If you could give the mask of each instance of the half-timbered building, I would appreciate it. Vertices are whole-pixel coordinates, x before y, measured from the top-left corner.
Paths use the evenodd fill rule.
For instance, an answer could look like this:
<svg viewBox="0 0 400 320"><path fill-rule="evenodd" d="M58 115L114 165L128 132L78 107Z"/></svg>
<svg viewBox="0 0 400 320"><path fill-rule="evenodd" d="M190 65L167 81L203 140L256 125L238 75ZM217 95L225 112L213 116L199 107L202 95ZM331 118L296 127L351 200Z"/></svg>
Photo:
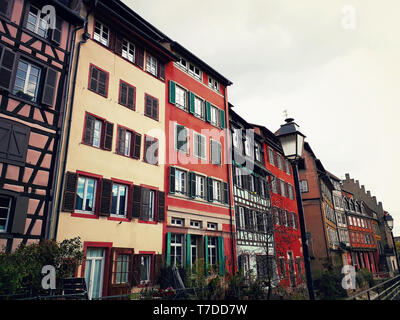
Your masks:
<svg viewBox="0 0 400 320"><path fill-rule="evenodd" d="M237 114L230 104L230 127L232 139L232 163L233 193L235 213L235 222L238 268L250 282L255 279L273 280L277 285L278 281L275 254L275 245L271 208L270 191L268 179L271 173L265 168L263 141L262 137L254 131L253 127Z"/></svg>
<svg viewBox="0 0 400 320"><path fill-rule="evenodd" d="M84 21L74 9L80 6L77 1L47 1L1 0L0 5L0 248L5 247L7 251L13 250L21 243L31 243L46 237L48 214L52 204L54 172L56 168L58 145L65 101L70 63L70 53L73 47L74 30Z"/></svg>

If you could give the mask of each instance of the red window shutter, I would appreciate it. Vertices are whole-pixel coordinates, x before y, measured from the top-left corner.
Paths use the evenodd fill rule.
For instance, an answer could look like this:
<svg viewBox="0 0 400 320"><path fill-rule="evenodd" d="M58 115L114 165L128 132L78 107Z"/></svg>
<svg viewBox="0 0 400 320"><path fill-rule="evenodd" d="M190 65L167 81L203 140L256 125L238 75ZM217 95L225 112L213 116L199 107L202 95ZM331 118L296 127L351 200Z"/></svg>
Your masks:
<svg viewBox="0 0 400 320"><path fill-rule="evenodd" d="M103 149L111 151L110 150L112 149L113 131L113 123L109 122L106 122L105 125L105 134L103 144Z"/></svg>
<svg viewBox="0 0 400 320"><path fill-rule="evenodd" d="M68 172L67 171L65 178L64 194L63 198L62 207L62 211L67 212L73 212L75 208L75 196L78 179L78 175L76 173Z"/></svg>

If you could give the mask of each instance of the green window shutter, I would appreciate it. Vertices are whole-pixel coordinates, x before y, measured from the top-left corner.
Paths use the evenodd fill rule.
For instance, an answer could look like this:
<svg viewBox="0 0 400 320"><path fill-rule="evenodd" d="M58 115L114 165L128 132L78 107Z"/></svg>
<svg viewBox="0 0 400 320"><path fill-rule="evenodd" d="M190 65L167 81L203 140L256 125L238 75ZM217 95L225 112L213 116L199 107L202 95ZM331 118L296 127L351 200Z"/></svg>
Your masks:
<svg viewBox="0 0 400 320"><path fill-rule="evenodd" d="M187 270L189 270L191 266L191 236L192 235L188 234L186 236L186 258Z"/></svg>
<svg viewBox="0 0 400 320"><path fill-rule="evenodd" d="M225 129L225 112L224 110L220 110L220 127L223 129Z"/></svg>
<svg viewBox="0 0 400 320"><path fill-rule="evenodd" d="M171 80L169 80L169 101L171 104L175 104L176 99L175 98L175 82L174 82Z"/></svg>
<svg viewBox="0 0 400 320"><path fill-rule="evenodd" d="M204 237L204 257L205 271L205 275L208 275L208 237L206 234Z"/></svg>
<svg viewBox="0 0 400 320"><path fill-rule="evenodd" d="M167 233L166 246L166 262L167 266L170 266L171 264L171 233L169 232Z"/></svg>
<svg viewBox="0 0 400 320"><path fill-rule="evenodd" d="M224 238L222 237L218 237L218 255L219 269L219 273L220 275L224 275L225 273L225 264L224 245Z"/></svg>
<svg viewBox="0 0 400 320"><path fill-rule="evenodd" d="M171 166L169 168L169 192L171 193L175 193L175 168Z"/></svg>
<svg viewBox="0 0 400 320"><path fill-rule="evenodd" d="M213 200L213 179L209 177L207 177L207 200L210 202L214 201Z"/></svg>
<svg viewBox="0 0 400 320"><path fill-rule="evenodd" d="M195 112L195 96L193 92L189 92L189 109L190 113L194 114Z"/></svg>
<svg viewBox="0 0 400 320"><path fill-rule="evenodd" d="M195 198L196 194L196 176L194 172L189 172L189 186L188 195L193 198Z"/></svg>
<svg viewBox="0 0 400 320"><path fill-rule="evenodd" d="M211 122L211 106L210 102L206 101L205 105L206 107L206 120L207 122Z"/></svg>

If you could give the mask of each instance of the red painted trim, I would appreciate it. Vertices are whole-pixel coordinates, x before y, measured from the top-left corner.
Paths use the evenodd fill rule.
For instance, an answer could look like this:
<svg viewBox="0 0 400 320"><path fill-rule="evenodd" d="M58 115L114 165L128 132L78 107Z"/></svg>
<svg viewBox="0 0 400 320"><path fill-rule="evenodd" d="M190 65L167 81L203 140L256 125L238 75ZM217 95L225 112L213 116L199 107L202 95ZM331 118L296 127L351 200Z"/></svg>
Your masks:
<svg viewBox="0 0 400 320"><path fill-rule="evenodd" d="M159 223L156 221L148 221L138 220L139 223L148 224L154 224L155 225Z"/></svg>
<svg viewBox="0 0 400 320"><path fill-rule="evenodd" d="M108 291L110 264L111 249L114 243L110 242L97 242L85 241L83 245L84 257L82 264L81 271L81 277L84 277L85 273L85 269L87 250L88 247L100 248L104 248L105 250L105 261L104 265L103 282L103 290L102 295L107 297Z"/></svg>
<svg viewBox="0 0 400 320"><path fill-rule="evenodd" d="M111 178L112 181L119 184L129 185L127 186L131 187L133 186L133 182L132 181L128 181L115 178Z"/></svg>
<svg viewBox="0 0 400 320"><path fill-rule="evenodd" d="M152 186L144 184L140 184L141 187L157 191L159 191L159 188L157 187Z"/></svg>
<svg viewBox="0 0 400 320"><path fill-rule="evenodd" d="M154 251L139 251L139 254L144 255L154 255L157 253Z"/></svg>
<svg viewBox="0 0 400 320"><path fill-rule="evenodd" d="M136 87L121 79L120 80L120 81L118 93L118 103L123 106L131 110L136 111ZM130 87L134 88L134 95L133 100L134 104L133 109L131 108L127 105L122 104L120 100L121 87L121 83L123 83ZM128 96L127 99L128 101Z"/></svg>
<svg viewBox="0 0 400 320"><path fill-rule="evenodd" d="M78 176L82 176L91 177L97 179L101 179L104 177L101 175L95 174L83 171L77 170L76 169L76 174L77 172Z"/></svg>
<svg viewBox="0 0 400 320"><path fill-rule="evenodd" d="M145 93L144 96L144 115L147 117L152 119L156 121L159 121L160 107L159 99L147 93ZM154 118L148 115L146 115L146 97L148 96L156 100L157 100L157 118Z"/></svg>
<svg viewBox="0 0 400 320"><path fill-rule="evenodd" d="M91 63L90 62L89 69L88 85L87 89L106 98L108 98L109 80L109 72ZM95 91L90 88L90 82L92 71L92 67L93 67L107 74L106 95L103 95Z"/></svg>
<svg viewBox="0 0 400 320"><path fill-rule="evenodd" d="M111 216L110 215L107 219L107 220L112 221L119 221L126 222L130 222L131 220L127 218L122 218Z"/></svg>
<svg viewBox="0 0 400 320"><path fill-rule="evenodd" d="M94 212L93 214L87 213L88 214L83 213L79 213L73 212L72 214L71 212L71 217L83 218L94 219L99 219L99 216Z"/></svg>

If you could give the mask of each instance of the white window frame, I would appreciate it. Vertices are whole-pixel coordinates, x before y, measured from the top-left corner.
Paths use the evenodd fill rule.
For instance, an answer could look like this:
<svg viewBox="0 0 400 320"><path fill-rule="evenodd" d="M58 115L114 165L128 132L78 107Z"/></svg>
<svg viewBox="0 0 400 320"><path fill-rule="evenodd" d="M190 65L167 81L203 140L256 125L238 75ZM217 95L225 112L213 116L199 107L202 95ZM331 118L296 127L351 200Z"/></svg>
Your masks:
<svg viewBox="0 0 400 320"><path fill-rule="evenodd" d="M36 7L32 5L30 5L26 27L27 29L44 38L47 38L48 31L49 27L49 25L46 20L42 18L42 11L40 10ZM31 10L33 9L37 11L36 15L33 11ZM34 22L30 21L30 18L34 19Z"/></svg>
<svg viewBox="0 0 400 320"><path fill-rule="evenodd" d="M213 78L209 76L208 77L208 86L215 91L219 92L219 82L217 81Z"/></svg>
<svg viewBox="0 0 400 320"><path fill-rule="evenodd" d="M147 279L144 280L140 279L140 283L143 284L148 283L150 282L151 272L151 263L152 259L151 255L142 255L141 258L141 268L143 264L146 268L146 271ZM142 277L142 273L140 269L140 277ZM147 263L145 262L146 260L147 262Z"/></svg>
<svg viewBox="0 0 400 320"><path fill-rule="evenodd" d="M202 75L202 73L200 69L192 63L190 61L188 64L187 72L195 78L200 81L201 81ZM191 70L191 67L193 67L193 70ZM197 69L198 73L197 75L196 71Z"/></svg>
<svg viewBox="0 0 400 320"><path fill-rule="evenodd" d="M102 131L103 121L99 120L100 119L95 118L94 123L93 135L93 139L92 146L99 148L100 148L101 142Z"/></svg>
<svg viewBox="0 0 400 320"><path fill-rule="evenodd" d="M94 39L99 42L108 47L109 45L110 35L110 31L109 27L99 21L95 21L94 35ZM100 33L96 33L96 25L99 24L100 26ZM106 28L108 30L107 32L103 30ZM107 38L104 37L105 34L107 34Z"/></svg>
<svg viewBox="0 0 400 320"><path fill-rule="evenodd" d="M211 222L207 222L207 230L218 230L218 224L216 223Z"/></svg>
<svg viewBox="0 0 400 320"><path fill-rule="evenodd" d="M217 238L215 237L209 237L208 240L207 247L208 253L209 265L216 265L218 262L217 242ZM215 261L215 263L211 263L213 262L214 259ZM215 255L212 253L215 252Z"/></svg>
<svg viewBox="0 0 400 320"><path fill-rule="evenodd" d="M131 42L125 39L123 39L122 42L122 57L123 57L130 61L134 63L135 61L135 49L136 51L135 45ZM126 47L126 50L123 48Z"/></svg>
<svg viewBox="0 0 400 320"><path fill-rule="evenodd" d="M182 87L176 84L175 87L175 105L179 108L183 110L187 110L188 108L187 104L188 98L188 91ZM183 101L183 102L181 101L182 99Z"/></svg>
<svg viewBox="0 0 400 320"><path fill-rule="evenodd" d="M243 188L243 177L241 173L242 173L242 171L240 167L233 166L235 167L233 167L235 171L236 186L240 188Z"/></svg>
<svg viewBox="0 0 400 320"><path fill-rule="evenodd" d="M182 226L183 228L184 224L184 219L180 218L178 218L172 217L171 220L171 225L176 226Z"/></svg>
<svg viewBox="0 0 400 320"><path fill-rule="evenodd" d="M177 258L176 252L176 248L179 247L181 248L181 253L180 258L181 256L181 260L182 266L184 263L184 249L183 242L184 242L183 238L183 234L176 233L178 234L171 234L171 241L170 245L171 249L171 265L176 265L176 256ZM175 254L174 255L172 254L173 248L174 246L174 250ZM178 237L180 239L178 243L177 241Z"/></svg>
<svg viewBox="0 0 400 320"><path fill-rule="evenodd" d="M202 227L202 222L198 220L190 220L190 227L192 228L201 229Z"/></svg>
<svg viewBox="0 0 400 320"><path fill-rule="evenodd" d="M255 159L256 161L261 162L261 147L259 143L255 143L254 145Z"/></svg>
<svg viewBox="0 0 400 320"><path fill-rule="evenodd" d="M32 97L32 101L35 103L38 95L38 90L40 85L41 79L41 75L42 71L41 68L25 60L21 59L18 61L16 77L14 84L13 93L17 95L17 94L20 90L16 91L16 86L17 80L23 81L24 84L22 89L19 85L18 87L23 93ZM20 64L24 64L28 67L26 71L21 70L21 72L25 73L25 78L22 78L18 76L18 71L20 68ZM36 69L38 72L38 76L34 76L30 73L32 73L32 69ZM34 92L30 91L29 88L32 85L36 86L35 87ZM36 83L30 81L31 77L32 76L36 78Z"/></svg>
<svg viewBox="0 0 400 320"><path fill-rule="evenodd" d="M156 58L155 58L151 55L147 53L146 54L146 71L155 76L157 76L157 68L158 62Z"/></svg>
<svg viewBox="0 0 400 320"><path fill-rule="evenodd" d="M219 125L219 109L216 107L212 105L210 105L210 111L211 117L210 121L212 125L217 126Z"/></svg>
<svg viewBox="0 0 400 320"><path fill-rule="evenodd" d="M207 145L206 137L200 133L194 132L193 135L194 140L193 143L194 150L193 153L194 156L200 159L205 160L207 157L206 151L207 149L206 145ZM204 151L204 157L198 154L199 144L199 140L205 141L203 147L201 151ZM198 138L201 137L200 139Z"/></svg>
<svg viewBox="0 0 400 320"><path fill-rule="evenodd" d="M214 164L218 165L222 165L222 145L219 141L211 139L210 142L210 153L211 163ZM219 148L219 154L218 152L219 158L217 159L213 159L213 144L218 146ZM215 161L216 160L218 161Z"/></svg>
<svg viewBox="0 0 400 320"><path fill-rule="evenodd" d="M239 213L238 211L239 217L239 224L241 225L237 226L241 229L245 229L245 222L244 207L239 206L238 209L239 207Z"/></svg>
<svg viewBox="0 0 400 320"><path fill-rule="evenodd" d="M5 224L4 228L0 228L0 233L4 233L7 232L8 228L9 218L10 220L10 214L12 203L12 198L6 195L2 194L3 195L0 195L2 198L8 198L9 201L8 206L9 207L1 207L0 209L7 210L7 217L5 218L0 218L1 220L5 220Z"/></svg>
<svg viewBox="0 0 400 320"><path fill-rule="evenodd" d="M200 118L203 119L205 118L205 104L204 100L196 96L194 98L194 114L195 116ZM198 111L199 105L200 107L200 114Z"/></svg>
<svg viewBox="0 0 400 320"><path fill-rule="evenodd" d="M240 136L239 133L240 129L234 128L233 127L232 134L232 143L235 148L239 148L240 145L239 140Z"/></svg>
<svg viewBox="0 0 400 320"><path fill-rule="evenodd" d="M175 124L175 133L174 146L176 151L182 152L188 154L189 152L189 132L188 128L184 127L185 126L178 124L176 121ZM178 125L181 126L183 126L185 131L186 131L186 141L185 146L186 150L184 150L178 149L178 131L177 129ZM179 141L182 142L184 141Z"/></svg>
<svg viewBox="0 0 400 320"><path fill-rule="evenodd" d="M156 194L155 190L149 189L149 208L148 221L154 221L155 215L155 200Z"/></svg>
<svg viewBox="0 0 400 320"><path fill-rule="evenodd" d="M112 213L110 214L111 216L120 217L126 217L127 213L127 209L129 193L129 187L126 185L115 183L113 183L112 196L113 197L114 190L114 186L118 186L117 197L116 213ZM123 214L119 214L120 203L121 191L122 188L125 188L125 209Z"/></svg>
<svg viewBox="0 0 400 320"><path fill-rule="evenodd" d="M125 133L125 144L124 155L129 157L131 152L131 145L132 133L130 131L126 130Z"/></svg>
<svg viewBox="0 0 400 320"><path fill-rule="evenodd" d="M186 194L187 188L187 172L183 170L176 168L175 171L175 192L182 194ZM183 189L185 190L181 190L182 186L182 182L183 182ZM180 173L179 175L178 177L178 173ZM177 187L178 185L179 187L179 188Z"/></svg>
<svg viewBox="0 0 400 320"><path fill-rule="evenodd" d="M88 180L92 180L94 181L93 194L93 210L91 211L86 210L78 209L75 208L75 212L89 214L95 214L96 208L96 203L97 183L98 183L97 179L89 177L83 176L78 176L78 187L79 185L79 179L84 179L84 186L82 202L83 208L85 205L85 203L87 199L87 192L88 184Z"/></svg>
<svg viewBox="0 0 400 320"><path fill-rule="evenodd" d="M268 147L268 155L269 163L274 166L275 166L274 159L274 152L272 148Z"/></svg>
<svg viewBox="0 0 400 320"><path fill-rule="evenodd" d="M221 193L222 186L221 188L222 184L221 181L213 179L212 183L213 185L213 201L216 202L222 202L222 191Z"/></svg>
<svg viewBox="0 0 400 320"><path fill-rule="evenodd" d="M197 175L195 177L196 186L196 190L195 194L196 198L205 199L205 191L206 187L205 186L206 182L206 178L204 176L195 174Z"/></svg>

